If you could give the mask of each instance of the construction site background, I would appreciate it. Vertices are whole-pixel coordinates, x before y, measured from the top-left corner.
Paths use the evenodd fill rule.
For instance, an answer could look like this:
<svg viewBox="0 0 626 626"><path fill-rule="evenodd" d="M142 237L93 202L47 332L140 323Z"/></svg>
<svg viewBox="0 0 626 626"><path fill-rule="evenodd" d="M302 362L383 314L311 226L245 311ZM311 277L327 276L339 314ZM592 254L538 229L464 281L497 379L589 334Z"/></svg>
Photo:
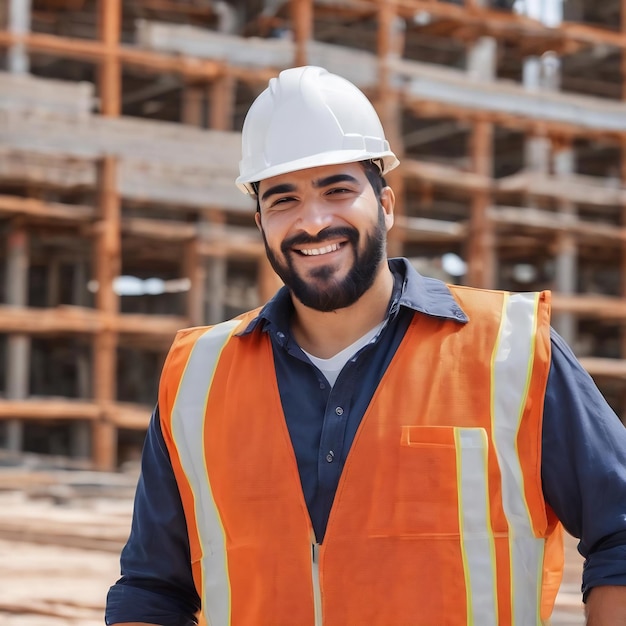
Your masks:
<svg viewBox="0 0 626 626"><path fill-rule="evenodd" d="M0 552L4 566L0 588L0 625L100 624L105 591L117 574L117 554L126 537L141 445L154 401L161 365L177 328L217 322L264 303L280 285L266 262L262 242L254 224L254 203L235 188L242 121L251 102L283 67L318 64L353 81L373 100L401 165L388 176L398 198L396 225L391 233L390 254L407 256L422 273L456 283L496 289L553 291L554 328L567 340L623 422L626 411L626 0L242 0L0 0ZM568 539L568 574L553 624L580 624L580 559Z"/></svg>

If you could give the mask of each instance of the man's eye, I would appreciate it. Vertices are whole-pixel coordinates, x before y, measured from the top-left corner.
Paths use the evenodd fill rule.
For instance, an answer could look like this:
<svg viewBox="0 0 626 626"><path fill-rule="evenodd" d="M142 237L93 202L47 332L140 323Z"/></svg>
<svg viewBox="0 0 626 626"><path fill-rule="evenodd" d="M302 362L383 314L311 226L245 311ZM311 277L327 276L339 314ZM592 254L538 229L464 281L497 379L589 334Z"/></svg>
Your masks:
<svg viewBox="0 0 626 626"><path fill-rule="evenodd" d="M352 190L348 188L344 188L336 187L338 188L333 188L328 191L327 193L328 195L341 194L350 193Z"/></svg>
<svg viewBox="0 0 626 626"><path fill-rule="evenodd" d="M273 207L277 207L275 206L286 204L295 200L295 198L291 197L280 197L275 200L270 206Z"/></svg>

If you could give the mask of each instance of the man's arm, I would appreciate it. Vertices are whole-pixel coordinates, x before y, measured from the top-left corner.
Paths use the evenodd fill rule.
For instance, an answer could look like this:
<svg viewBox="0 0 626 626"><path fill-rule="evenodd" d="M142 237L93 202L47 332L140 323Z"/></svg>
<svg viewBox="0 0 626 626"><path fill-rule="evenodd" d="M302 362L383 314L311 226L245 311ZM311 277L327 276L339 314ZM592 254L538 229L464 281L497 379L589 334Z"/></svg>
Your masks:
<svg viewBox="0 0 626 626"><path fill-rule="evenodd" d="M602 396L590 376L586 373L563 340L553 331L552 336L552 359L544 407L542 466L543 491L545 499L569 533L580 540L578 550L586 558L583 574L583 598L587 603L599 587L626 587L626 429ZM593 601L595 612L608 592L600 590ZM611 623L626 626L626 621Z"/></svg>
<svg viewBox="0 0 626 626"><path fill-rule="evenodd" d="M597 586L592 589L589 594L587 599L586 608L587 626L622 626L626 625L626 587L622 586Z"/></svg>
<svg viewBox="0 0 626 626"><path fill-rule="evenodd" d="M121 554L121 577L109 591L106 604L106 624L113 625L196 626L200 600L194 586L191 564L188 533L180 496L167 449L161 431L158 406L150 422L142 455L142 468L135 496L132 526L129 538Z"/></svg>

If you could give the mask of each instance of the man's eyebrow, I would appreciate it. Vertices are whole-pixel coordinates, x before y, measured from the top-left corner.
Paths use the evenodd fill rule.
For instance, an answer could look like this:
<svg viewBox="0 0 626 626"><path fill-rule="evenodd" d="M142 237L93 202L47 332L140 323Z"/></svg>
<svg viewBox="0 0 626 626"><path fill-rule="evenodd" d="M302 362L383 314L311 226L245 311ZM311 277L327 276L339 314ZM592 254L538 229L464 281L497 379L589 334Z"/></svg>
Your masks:
<svg viewBox="0 0 626 626"><path fill-rule="evenodd" d="M343 173L332 175L313 181L313 187L317 188L321 188L335 184L339 182L343 182L358 183L358 179L351 175Z"/></svg>
<svg viewBox="0 0 626 626"><path fill-rule="evenodd" d="M292 192L296 190L295 185L287 183L281 184L271 187L264 192L261 198L262 201L264 201L269 197L273 195L284 193Z"/></svg>

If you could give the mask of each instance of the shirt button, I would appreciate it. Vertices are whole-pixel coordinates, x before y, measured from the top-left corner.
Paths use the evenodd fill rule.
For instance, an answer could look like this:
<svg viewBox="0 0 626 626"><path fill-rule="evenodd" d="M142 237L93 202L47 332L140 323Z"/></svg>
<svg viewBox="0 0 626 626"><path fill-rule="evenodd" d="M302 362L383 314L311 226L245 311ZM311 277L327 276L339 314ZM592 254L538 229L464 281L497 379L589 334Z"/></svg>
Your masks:
<svg viewBox="0 0 626 626"><path fill-rule="evenodd" d="M343 408L341 407L336 407L335 411L336 415L341 416L344 412Z"/></svg>
<svg viewBox="0 0 626 626"><path fill-rule="evenodd" d="M277 332L277 337L280 339L284 339L285 337L284 333L282 332Z"/></svg>
<svg viewBox="0 0 626 626"><path fill-rule="evenodd" d="M326 460L328 463L332 463L334 459L334 453L331 449L326 456Z"/></svg>

